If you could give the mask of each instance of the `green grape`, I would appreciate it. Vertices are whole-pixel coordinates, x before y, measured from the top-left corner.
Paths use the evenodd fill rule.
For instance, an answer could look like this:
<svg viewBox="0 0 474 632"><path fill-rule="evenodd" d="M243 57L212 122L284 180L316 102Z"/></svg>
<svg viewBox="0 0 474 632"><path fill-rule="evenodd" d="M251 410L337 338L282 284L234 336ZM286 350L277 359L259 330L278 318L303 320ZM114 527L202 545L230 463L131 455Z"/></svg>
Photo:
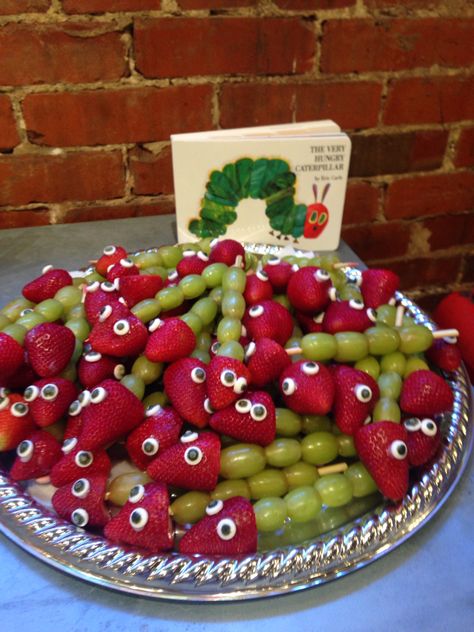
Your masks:
<svg viewBox="0 0 474 632"><path fill-rule="evenodd" d="M128 374L123 377L119 382L133 393L134 393L139 400L143 399L145 391L145 384L143 380L137 375L133 374Z"/></svg>
<svg viewBox="0 0 474 632"><path fill-rule="evenodd" d="M396 308L394 305L390 305L386 304L378 307L376 311L377 317L377 323L381 323L388 326L393 328L395 326L396 316Z"/></svg>
<svg viewBox="0 0 474 632"><path fill-rule="evenodd" d="M311 333L304 336L301 340L301 346L304 357L313 361L322 361L329 360L335 357L338 351L338 345L336 337L326 333Z"/></svg>
<svg viewBox="0 0 474 632"><path fill-rule="evenodd" d="M408 377L412 372L420 370L429 370L429 366L423 359L416 356L411 356L407 358L405 368L403 375L404 378Z"/></svg>
<svg viewBox="0 0 474 632"><path fill-rule="evenodd" d="M380 367L379 363L376 358L372 356L368 356L362 359L355 363L354 368L355 368L364 372L371 376L375 381L379 377L380 371Z"/></svg>
<svg viewBox="0 0 474 632"><path fill-rule="evenodd" d="M170 512L175 521L179 524L193 524L197 522L206 515L205 511L207 505L211 499L209 494L201 491L190 491L178 497L170 506Z"/></svg>
<svg viewBox="0 0 474 632"><path fill-rule="evenodd" d="M292 490L284 497L287 507L288 516L292 521L299 522L307 522L314 519L319 513L322 507L322 498L316 489L312 486L304 486Z"/></svg>
<svg viewBox="0 0 474 632"><path fill-rule="evenodd" d="M257 501L253 507L256 520L257 528L259 532L271 532L281 528L283 525L287 517L287 507L286 503L282 498L276 497L269 497Z"/></svg>
<svg viewBox="0 0 474 632"><path fill-rule="evenodd" d="M234 340L230 340L221 344L218 350L216 355L234 358L242 362L243 362L245 354L244 349L240 343Z"/></svg>
<svg viewBox="0 0 474 632"><path fill-rule="evenodd" d="M132 374L140 378L145 385L149 385L160 378L163 372L163 363L150 361L145 355L141 355L136 358L131 370Z"/></svg>
<svg viewBox="0 0 474 632"><path fill-rule="evenodd" d="M215 287L209 294L209 298L213 300L216 304L220 306L222 302L224 291L221 287Z"/></svg>
<svg viewBox="0 0 474 632"><path fill-rule="evenodd" d="M393 371L381 373L378 379L378 384L380 391L380 396L394 400L398 400L400 396L402 385L402 377L397 373Z"/></svg>
<svg viewBox="0 0 474 632"><path fill-rule="evenodd" d="M376 404L373 411L372 417L374 422L383 421L391 421L396 423L400 423L401 417L401 412L397 402L390 398L382 397Z"/></svg>
<svg viewBox="0 0 474 632"><path fill-rule="evenodd" d="M203 238L198 241L198 246L199 248L204 254L209 255L211 251L211 246L212 238L208 237L210 238Z"/></svg>
<svg viewBox="0 0 474 632"><path fill-rule="evenodd" d="M222 280L222 287L224 291L233 290L243 294L245 289L247 277L245 271L238 267L232 266L225 271Z"/></svg>
<svg viewBox="0 0 474 632"><path fill-rule="evenodd" d="M24 327L29 331L39 324L46 322L45 318L42 314L32 311L26 313L22 316L17 319L15 324L20 325Z"/></svg>
<svg viewBox="0 0 474 632"><path fill-rule="evenodd" d="M151 267L140 269L140 274L144 274L148 275L159 276L164 281L166 281L168 277L168 272L166 268L161 266L151 266Z"/></svg>
<svg viewBox="0 0 474 632"><path fill-rule="evenodd" d="M380 503L381 497L380 493L378 491L371 494L359 498L354 496L354 497L347 506L343 507L346 513L349 520L352 520L361 516L369 511L373 509Z"/></svg>
<svg viewBox="0 0 474 632"><path fill-rule="evenodd" d="M367 339L369 352L372 355L385 355L394 352L399 348L400 338L397 330L383 325L379 325L377 326L368 328L365 332L365 335Z"/></svg>
<svg viewBox="0 0 474 632"><path fill-rule="evenodd" d="M68 320L74 320L79 319L86 318L86 314L84 304L82 303L78 303L80 304L75 305L69 309L67 316Z"/></svg>
<svg viewBox="0 0 474 632"><path fill-rule="evenodd" d="M27 329L21 325L19 325L16 323L12 323L3 328L2 332L8 335L17 341L22 346L27 333Z"/></svg>
<svg viewBox="0 0 474 632"><path fill-rule="evenodd" d="M395 372L403 375L405 371L406 363L406 359L403 353L396 351L395 352L385 355L381 358L380 364L382 372Z"/></svg>
<svg viewBox="0 0 474 632"><path fill-rule="evenodd" d="M301 338L297 337L291 337L286 343L285 345L285 349L297 348L301 348ZM296 355L292 355L291 358L292 362L296 362L302 358L302 354L298 354Z"/></svg>
<svg viewBox="0 0 474 632"><path fill-rule="evenodd" d="M15 322L19 318L22 311L26 309L33 309L35 304L22 297L18 297L10 302L0 310L0 313L6 316L11 322Z"/></svg>
<svg viewBox="0 0 474 632"><path fill-rule="evenodd" d="M319 431L331 431L332 424L330 419L326 416L320 415L304 415L302 418L302 424L301 429L303 433L307 435Z"/></svg>
<svg viewBox="0 0 474 632"><path fill-rule="evenodd" d="M305 436L301 442L303 460L314 465L323 465L331 462L338 456L338 446L336 437L329 432L323 431L318 431Z"/></svg>
<svg viewBox="0 0 474 632"><path fill-rule="evenodd" d="M264 449L260 446L254 444L238 443L221 450L220 473L223 478L230 479L236 479L247 478L263 470L266 464Z"/></svg>
<svg viewBox="0 0 474 632"><path fill-rule="evenodd" d="M183 253L193 251L191 252L195 252L195 253L200 251L199 243L193 242L187 242L179 244Z"/></svg>
<svg viewBox="0 0 474 632"><path fill-rule="evenodd" d="M342 433L336 436L338 447L338 453L340 457L347 458L351 458L356 456L357 452L355 447L354 440L353 436Z"/></svg>
<svg viewBox="0 0 474 632"><path fill-rule="evenodd" d="M126 472L117 476L108 484L107 495L108 501L117 506L123 506L128 500L132 488L139 484L144 485L152 480L146 473L138 470Z"/></svg>
<svg viewBox="0 0 474 632"><path fill-rule="evenodd" d="M131 312L144 323L147 323L156 318L160 314L161 308L160 300L148 298L141 301L136 304L131 308Z"/></svg>
<svg viewBox="0 0 474 632"><path fill-rule="evenodd" d="M62 303L55 299L46 299L35 306L34 312L39 314L45 318L47 322L53 322L60 319L63 316L64 308Z"/></svg>
<svg viewBox="0 0 474 632"><path fill-rule="evenodd" d="M303 336L303 332L301 328L297 325L294 325L293 331L292 334L292 338L294 338L301 339Z"/></svg>
<svg viewBox="0 0 474 632"><path fill-rule="evenodd" d="M63 306L66 313L74 306L81 303L82 297L82 291L78 287L70 286L66 286L59 289L55 294L54 299L60 302Z"/></svg>
<svg viewBox="0 0 474 632"><path fill-rule="evenodd" d="M82 290L82 286L87 285L87 281L85 277L74 277L73 280L73 287L77 288Z"/></svg>
<svg viewBox="0 0 474 632"><path fill-rule="evenodd" d="M165 406L168 402L167 396L164 392L156 391L146 396L143 401L144 408L152 407L156 405Z"/></svg>
<svg viewBox="0 0 474 632"><path fill-rule="evenodd" d="M330 268L329 273L333 286L338 290L342 290L347 284L347 280L346 276L342 270Z"/></svg>
<svg viewBox="0 0 474 632"><path fill-rule="evenodd" d="M425 351L432 345L433 337L432 333L426 326L411 324L413 325L401 327L399 331L400 339L399 351L405 354L413 354Z"/></svg>
<svg viewBox="0 0 474 632"><path fill-rule="evenodd" d="M362 301L363 303L363 298L359 288L355 284L351 283L347 283L347 284L339 289L339 294L341 299L346 301L355 300Z"/></svg>
<svg viewBox="0 0 474 632"><path fill-rule="evenodd" d="M205 282L208 289L213 289L222 285L222 281L224 274L228 268L225 264L221 263L212 263L204 269L201 276Z"/></svg>
<svg viewBox="0 0 474 632"><path fill-rule="evenodd" d="M246 480L240 479L234 480L224 480L218 483L215 488L211 493L211 499L225 500L229 498L240 496L250 499L250 488Z"/></svg>
<svg viewBox="0 0 474 632"><path fill-rule="evenodd" d="M208 352L197 348L192 351L190 358L191 357L195 358L206 364L207 364L211 361L210 355Z"/></svg>
<svg viewBox="0 0 474 632"><path fill-rule="evenodd" d="M167 268L176 268L177 264L180 262L183 257L181 249L177 246L163 246L157 251L160 256L163 264Z"/></svg>
<svg viewBox="0 0 474 632"><path fill-rule="evenodd" d="M76 367L74 363L69 363L63 370L59 375L63 378L68 380L72 382L75 382L77 378L77 371Z"/></svg>
<svg viewBox="0 0 474 632"><path fill-rule="evenodd" d="M265 469L247 478L251 496L252 499L260 499L271 496L282 496L288 491L288 487L285 475L281 470L275 469Z"/></svg>
<svg viewBox="0 0 474 632"><path fill-rule="evenodd" d="M343 475L350 481L352 488L353 496L357 498L366 496L375 492L378 488L365 466L360 461L350 465Z"/></svg>
<svg viewBox="0 0 474 632"><path fill-rule="evenodd" d="M298 440L290 438L278 438L265 447L265 454L267 462L272 467L283 468L294 464L300 460L302 451L300 443Z"/></svg>
<svg viewBox="0 0 474 632"><path fill-rule="evenodd" d="M200 334L202 330L203 326L202 320L200 318L196 313L190 311L180 317L191 329L196 336Z"/></svg>
<svg viewBox="0 0 474 632"><path fill-rule="evenodd" d="M342 474L338 473L336 474L329 474L321 477L315 482L314 487L319 493L324 504L329 507L340 507L348 503L352 498L353 494L351 481Z"/></svg>
<svg viewBox="0 0 474 632"><path fill-rule="evenodd" d="M206 297L202 298L195 302L190 311L198 315L205 326L213 322L216 316L218 307L215 301L212 298Z"/></svg>
<svg viewBox="0 0 474 632"><path fill-rule="evenodd" d="M78 340L85 341L88 337L91 329L88 321L84 318L76 318L78 319L68 320L65 324L65 326L72 331Z"/></svg>
<svg viewBox="0 0 474 632"><path fill-rule="evenodd" d="M83 342L76 337L75 342L75 346L72 357L71 358L71 363L76 364L79 360L82 354L83 350Z"/></svg>
<svg viewBox="0 0 474 632"><path fill-rule="evenodd" d="M202 331L201 333L196 336L196 347L202 350L207 351L208 351L211 345L212 341L212 339L209 333L205 332Z"/></svg>
<svg viewBox="0 0 474 632"><path fill-rule="evenodd" d="M291 437L297 435L301 430L302 423L301 422L301 418L297 413L285 408L275 408L276 420L276 434L285 437Z"/></svg>
<svg viewBox="0 0 474 632"><path fill-rule="evenodd" d="M247 252L245 255L245 269L246 271L251 270L256 270L258 266L259 260L257 256L253 253Z"/></svg>
<svg viewBox="0 0 474 632"><path fill-rule="evenodd" d="M133 257L135 264L142 270L147 269L153 267L159 267L163 266L163 260L161 255L158 250L151 250L139 253Z"/></svg>
<svg viewBox="0 0 474 632"><path fill-rule="evenodd" d="M0 331L5 327L6 327L12 323L8 317L1 313L0 314Z"/></svg>
<svg viewBox="0 0 474 632"><path fill-rule="evenodd" d="M232 318L227 317L223 317L220 321L217 328L217 337L218 341L222 343L230 341L237 341L241 338L242 326L240 321Z"/></svg>
<svg viewBox="0 0 474 632"><path fill-rule="evenodd" d="M98 272L94 270L84 276L84 282L88 285L89 285L97 281L100 283L106 280L101 276Z"/></svg>
<svg viewBox="0 0 474 632"><path fill-rule="evenodd" d="M290 302L288 298L285 294L278 294L280 295L275 295L272 300L280 304L290 311L292 310L292 307Z"/></svg>
<svg viewBox="0 0 474 632"><path fill-rule="evenodd" d="M241 320L245 312L246 306L245 300L242 294L233 290L229 290L224 292L221 304L221 310L224 317L228 317L238 319L236 320Z"/></svg>
<svg viewBox="0 0 474 632"><path fill-rule="evenodd" d="M183 295L185 299L194 299L200 296L205 292L206 288L206 284L204 280L200 275L195 274L191 274L186 276L180 280L178 286L182 291Z"/></svg>
<svg viewBox="0 0 474 632"><path fill-rule="evenodd" d="M368 355L368 343L366 338L363 334L356 332L337 332L335 336L337 344L337 352L334 359L338 362L355 362L363 358Z"/></svg>
<svg viewBox="0 0 474 632"><path fill-rule="evenodd" d="M313 485L318 477L317 471L314 466L303 461L298 461L298 462L283 469L286 478L289 490L295 489L295 488L308 485Z"/></svg>
<svg viewBox="0 0 474 632"><path fill-rule="evenodd" d="M178 307L182 304L184 300L184 296L182 291L180 287L176 286L169 286L164 288L157 293L155 297L160 302L160 306L162 311L166 311L174 309Z"/></svg>
<svg viewBox="0 0 474 632"><path fill-rule="evenodd" d="M348 515L344 507L328 507L321 511L316 520L319 529L319 533L326 533L343 525L348 519Z"/></svg>

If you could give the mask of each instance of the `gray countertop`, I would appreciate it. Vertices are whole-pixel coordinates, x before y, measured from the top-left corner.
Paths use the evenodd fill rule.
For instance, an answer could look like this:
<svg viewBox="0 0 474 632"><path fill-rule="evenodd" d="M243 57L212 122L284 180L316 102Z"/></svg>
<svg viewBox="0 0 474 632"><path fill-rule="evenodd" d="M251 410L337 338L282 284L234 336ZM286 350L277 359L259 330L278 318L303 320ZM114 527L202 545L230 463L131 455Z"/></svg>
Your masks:
<svg viewBox="0 0 474 632"><path fill-rule="evenodd" d="M441 510L417 533L397 549L370 565L332 583L286 596L265 600L234 603L200 605L148 600L110 591L68 576L33 558L0 534L0 630L53 631L83 632L135 630L142 632L169 630L184 632L208 630L256 630L260 632L296 629L303 631L326 630L365 632L383 628L388 631L454 631L471 629L474 612L474 590L472 580L474 564L474 547L472 533L474 522L474 470L471 458L466 471L453 493ZM20 294L21 286L36 275L46 263L75 269L94 257L109 243L119 243L131 250L175 242L172 218L167 216L0 231L0 305ZM351 250L343 246L341 254L344 259L352 258Z"/></svg>

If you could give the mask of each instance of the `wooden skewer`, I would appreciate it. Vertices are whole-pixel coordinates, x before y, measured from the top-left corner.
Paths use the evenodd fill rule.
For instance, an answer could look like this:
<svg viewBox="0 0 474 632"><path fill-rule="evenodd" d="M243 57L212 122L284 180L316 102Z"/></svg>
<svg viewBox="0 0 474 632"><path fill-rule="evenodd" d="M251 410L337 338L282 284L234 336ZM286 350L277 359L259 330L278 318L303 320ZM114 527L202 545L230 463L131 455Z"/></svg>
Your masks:
<svg viewBox="0 0 474 632"><path fill-rule="evenodd" d="M347 470L348 466L346 462L338 463L317 468L317 471L320 476L337 473L341 473Z"/></svg>
<svg viewBox="0 0 474 632"><path fill-rule="evenodd" d="M287 354L290 356L297 355L302 353L302 349L299 347L290 347L292 348L285 349Z"/></svg>
<svg viewBox="0 0 474 632"><path fill-rule="evenodd" d="M398 305L396 309L395 324L395 328L399 328L402 326L405 309L403 305Z"/></svg>
<svg viewBox="0 0 474 632"><path fill-rule="evenodd" d="M360 264L357 262L337 262L333 264L332 265L333 269L336 270L347 267L358 267Z"/></svg>
<svg viewBox="0 0 474 632"><path fill-rule="evenodd" d="M433 336L434 339L438 339L447 337L451 337L458 338L459 336L459 331L456 329L444 329L440 330L437 330L432 332Z"/></svg>

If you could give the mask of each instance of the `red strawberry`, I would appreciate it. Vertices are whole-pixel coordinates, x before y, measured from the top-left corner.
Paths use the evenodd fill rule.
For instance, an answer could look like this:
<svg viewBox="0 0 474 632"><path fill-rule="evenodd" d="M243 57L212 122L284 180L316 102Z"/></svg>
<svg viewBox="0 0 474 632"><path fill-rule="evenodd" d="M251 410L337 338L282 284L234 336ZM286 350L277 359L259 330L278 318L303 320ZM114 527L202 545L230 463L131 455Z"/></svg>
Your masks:
<svg viewBox="0 0 474 632"><path fill-rule="evenodd" d="M118 308L118 306L122 305L124 310L128 309L121 303L119 303L120 295L115 285L107 281L101 284L95 282L84 289L84 307L86 315L86 318L91 325L94 325L99 319L102 309L107 305Z"/></svg>
<svg viewBox="0 0 474 632"><path fill-rule="evenodd" d="M250 381L250 373L246 366L241 362L233 358L222 356L214 356L209 364L207 368L207 377L206 384L210 405L212 409L217 410L224 408L235 402L246 389Z"/></svg>
<svg viewBox="0 0 474 632"><path fill-rule="evenodd" d="M312 316L308 314L298 311L295 312L295 317L299 325L305 334L310 333L317 333L322 332L322 320L324 316L324 312L316 316Z"/></svg>
<svg viewBox="0 0 474 632"><path fill-rule="evenodd" d="M332 373L336 387L333 411L335 421L341 432L352 435L363 425L370 422L370 416L380 395L378 385L372 377L364 372L348 366L340 365L335 367Z"/></svg>
<svg viewBox="0 0 474 632"><path fill-rule="evenodd" d="M407 445L407 432L403 426L389 421L383 421L360 427L354 436L357 453L371 475L383 495L394 501L401 500L407 492L409 479L408 474L409 466L407 456L408 452Z"/></svg>
<svg viewBox="0 0 474 632"><path fill-rule="evenodd" d="M462 360L461 352L455 341L443 339L434 339L432 346L425 352L428 359L441 369L445 371L455 371L460 367Z"/></svg>
<svg viewBox="0 0 474 632"><path fill-rule="evenodd" d="M129 499L117 515L113 517L104 529L104 534L110 541L122 544L127 544L148 550L154 553L171 549L173 545L173 527L169 512L169 498L166 486L160 483L149 483L144 486L138 485L131 489Z"/></svg>
<svg viewBox="0 0 474 632"><path fill-rule="evenodd" d="M192 329L182 320L178 318L170 318L164 321L157 318L148 326L151 334L146 345L144 353L148 360L155 362L172 362L190 355L196 346L196 337Z"/></svg>
<svg viewBox="0 0 474 632"><path fill-rule="evenodd" d="M208 399L206 386L207 372L208 366L196 358L183 358L169 365L164 373L164 385L166 393L171 403L177 412L183 419L200 428L205 427L208 423L211 411L206 401Z"/></svg>
<svg viewBox="0 0 474 632"><path fill-rule="evenodd" d="M404 420L403 424L407 432L408 460L411 466L419 466L429 461L435 454L441 442L441 434L434 420L427 418L421 420L416 417Z"/></svg>
<svg viewBox="0 0 474 632"><path fill-rule="evenodd" d="M15 481L21 481L40 478L48 475L52 468L62 457L61 445L57 439L48 432L43 430L37 430L28 436L28 438L20 442L17 447L17 455L10 472L11 478Z"/></svg>
<svg viewBox="0 0 474 632"><path fill-rule="evenodd" d="M335 393L335 385L334 380L330 372L323 364L310 361L301 360L287 367L280 376L279 383L286 406L297 413L323 415L329 412L333 404Z"/></svg>
<svg viewBox="0 0 474 632"><path fill-rule="evenodd" d="M272 398L264 390L248 393L245 398L239 399L234 403L224 409L218 411L211 416L209 424L216 431L234 438L240 441L254 443L265 446L274 441L276 429L275 408Z"/></svg>
<svg viewBox="0 0 474 632"><path fill-rule="evenodd" d="M373 268L362 271L362 278L361 291L366 307L375 309L381 305L388 303L398 289L400 284L400 279L395 273L387 269L379 269Z"/></svg>
<svg viewBox="0 0 474 632"><path fill-rule="evenodd" d="M110 316L101 322L97 322L93 327L89 335L89 341L94 351L107 355L115 357L134 356L139 355L145 348L148 338L148 332L144 324L137 317L132 314L117 319L115 315L111 312Z"/></svg>
<svg viewBox="0 0 474 632"><path fill-rule="evenodd" d="M402 387L400 402L400 406L403 411L408 414L420 417L431 416L450 410L453 404L453 394L449 386L444 379L433 372L428 370L419 370L410 374L405 380Z"/></svg>
<svg viewBox="0 0 474 632"><path fill-rule="evenodd" d="M254 340L261 338L271 338L283 346L291 336L293 329L293 321L290 313L284 306L277 302L272 300L265 300L258 304L252 306L247 309L243 318L242 322L247 331L247 335Z"/></svg>
<svg viewBox="0 0 474 632"><path fill-rule="evenodd" d="M11 390L24 390L28 385L37 380L39 376L34 372L28 361L27 354L25 354L25 360L16 372L8 378L0 379L0 384L1 386Z"/></svg>
<svg viewBox="0 0 474 632"><path fill-rule="evenodd" d="M23 296L34 303L39 303L44 300L49 299L54 297L58 290L73 283L72 278L66 270L58 269L53 269L52 266L46 266L41 275L25 285L22 291Z"/></svg>
<svg viewBox="0 0 474 632"><path fill-rule="evenodd" d="M101 276L105 277L107 273L108 268L112 265L116 264L122 259L127 258L127 251L123 247L111 245L104 248L103 254L96 263L95 267L97 271Z"/></svg>
<svg viewBox="0 0 474 632"><path fill-rule="evenodd" d="M171 407L166 407L154 406L146 412L147 418L138 427L129 434L126 443L126 448L129 455L133 462L142 470L146 470L147 467L155 457L159 450L164 450L170 446L178 443L183 421L176 411Z"/></svg>
<svg viewBox="0 0 474 632"><path fill-rule="evenodd" d="M117 359L103 355L97 352L92 351L84 354L80 359L78 365L78 378L84 388L91 389L105 379L112 378L121 380L125 373L125 369L124 365L119 363Z"/></svg>
<svg viewBox="0 0 474 632"><path fill-rule="evenodd" d="M283 347L273 340L266 338L261 338L256 341L249 344L246 350L246 356L247 366L250 372L251 380L252 385L260 388L277 379L281 373L291 362L290 358Z"/></svg>
<svg viewBox="0 0 474 632"><path fill-rule="evenodd" d="M211 432L203 432L199 434L191 430L183 434L179 442L160 452L147 468L147 473L155 480L185 489L194 490L211 491L216 486L220 469L220 452L221 446L219 437Z"/></svg>
<svg viewBox="0 0 474 632"><path fill-rule="evenodd" d="M256 553L257 547L257 529L254 511L250 501L242 497L235 497L224 501L218 500L211 501L206 509L206 515L187 532L179 542L179 553L187 555L199 554L231 556Z"/></svg>
<svg viewBox="0 0 474 632"><path fill-rule="evenodd" d="M340 332L351 331L363 333L367 329L373 326L376 320L376 314L372 308L366 309L361 301L354 299L347 301L335 301L330 303L327 308L322 323L322 330L327 333L332 334Z"/></svg>
<svg viewBox="0 0 474 632"><path fill-rule="evenodd" d="M63 455L58 462L55 463L50 472L51 484L58 488L85 476L98 475L108 476L111 469L111 463L110 459L105 451L99 451L95 453L83 450L78 447L76 438L72 438L64 442L62 447Z"/></svg>
<svg viewBox="0 0 474 632"><path fill-rule="evenodd" d="M328 292L332 285L329 273L324 269L312 266L301 268L293 273L288 283L287 292L288 299L294 308L305 313L315 314L323 310L328 304L330 300Z"/></svg>
<svg viewBox="0 0 474 632"><path fill-rule="evenodd" d="M244 267L245 263L245 251L242 245L237 241L230 239L225 239L213 244L209 257L209 263L221 262L229 266L234 266L238 256L242 258L242 265L239 267Z"/></svg>
<svg viewBox="0 0 474 632"><path fill-rule="evenodd" d="M110 379L104 381L90 393L90 405L84 408L82 413L83 421L79 442L80 448L84 450L93 451L106 447L115 440L128 433L141 423L144 417L143 404L133 393L120 383Z"/></svg>
<svg viewBox="0 0 474 632"><path fill-rule="evenodd" d="M259 269L255 274L251 274L247 276L245 290L243 295L246 303L249 306L257 304L263 301L272 299L273 293L273 288L268 279L266 273Z"/></svg>
<svg viewBox="0 0 474 632"><path fill-rule="evenodd" d="M63 437L63 441L73 438L77 438L81 431L83 421L82 414L82 407L78 400L75 400L69 408L69 416L66 422L66 426Z"/></svg>
<svg viewBox="0 0 474 632"><path fill-rule="evenodd" d="M209 264L209 257L201 251L196 253L192 251L185 251L183 258L177 265L176 268L179 278L182 278L188 275L193 274L200 275Z"/></svg>
<svg viewBox="0 0 474 632"><path fill-rule="evenodd" d="M135 275L139 275L139 268L135 265L131 259L127 258L123 258L116 263L109 267L107 271L107 280L112 282L125 276Z"/></svg>
<svg viewBox="0 0 474 632"><path fill-rule="evenodd" d="M31 416L37 425L41 427L49 426L60 420L68 410L72 402L76 399L78 392L74 383L69 380L59 377L53 378L44 378L27 387L24 393L24 398L29 404Z"/></svg>
<svg viewBox="0 0 474 632"><path fill-rule="evenodd" d="M158 275L142 275L138 274L136 275L122 276L119 281L119 292L126 302L128 307L131 308L141 301L149 298L153 298L163 287L163 279Z"/></svg>
<svg viewBox="0 0 474 632"><path fill-rule="evenodd" d="M7 334L0 332L0 383L1 383L15 374L24 363L24 349L16 340Z"/></svg>
<svg viewBox="0 0 474 632"><path fill-rule="evenodd" d="M31 416L28 405L20 395L2 390L0 398L0 452L14 449L23 440L28 437L35 428L34 422Z"/></svg>
<svg viewBox="0 0 474 632"><path fill-rule="evenodd" d="M60 517L71 522L80 527L104 527L110 519L110 513L105 504L105 499L107 480L107 475L96 475L82 477L57 489L52 498L52 504L55 510Z"/></svg>
<svg viewBox="0 0 474 632"><path fill-rule="evenodd" d="M29 363L35 372L41 377L51 377L59 374L65 368L72 358L75 346L75 337L72 331L65 326L47 322L35 326L26 334L25 341L25 348L28 354Z"/></svg>
<svg viewBox="0 0 474 632"><path fill-rule="evenodd" d="M285 261L282 261L276 257L270 259L262 270L266 273L275 293L278 294L287 292L286 291L289 280L293 273L293 269L291 264Z"/></svg>

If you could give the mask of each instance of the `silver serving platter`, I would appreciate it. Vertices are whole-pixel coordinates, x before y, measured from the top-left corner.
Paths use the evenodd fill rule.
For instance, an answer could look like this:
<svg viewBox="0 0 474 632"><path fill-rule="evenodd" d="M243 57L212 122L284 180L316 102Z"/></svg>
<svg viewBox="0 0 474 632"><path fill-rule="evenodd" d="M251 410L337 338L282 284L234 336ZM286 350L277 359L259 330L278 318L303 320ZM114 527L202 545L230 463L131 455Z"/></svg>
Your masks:
<svg viewBox="0 0 474 632"><path fill-rule="evenodd" d="M35 500L19 485L11 482L0 458L0 530L10 539L33 556L66 573L101 586L140 596L200 602L258 598L283 594L319 585L361 568L396 548L426 523L440 509L455 487L467 464L473 446L473 432L470 417L472 409L470 383L463 366L459 371L445 376L453 390L455 398L453 409L442 421L443 442L435 461L421 475L400 504L381 502L367 513L329 532L300 544L270 550L239 558L187 557L176 553L151 555L113 545L102 537L90 534L59 518ZM397 300L417 322L433 327L427 316L410 299L398 293Z"/></svg>

